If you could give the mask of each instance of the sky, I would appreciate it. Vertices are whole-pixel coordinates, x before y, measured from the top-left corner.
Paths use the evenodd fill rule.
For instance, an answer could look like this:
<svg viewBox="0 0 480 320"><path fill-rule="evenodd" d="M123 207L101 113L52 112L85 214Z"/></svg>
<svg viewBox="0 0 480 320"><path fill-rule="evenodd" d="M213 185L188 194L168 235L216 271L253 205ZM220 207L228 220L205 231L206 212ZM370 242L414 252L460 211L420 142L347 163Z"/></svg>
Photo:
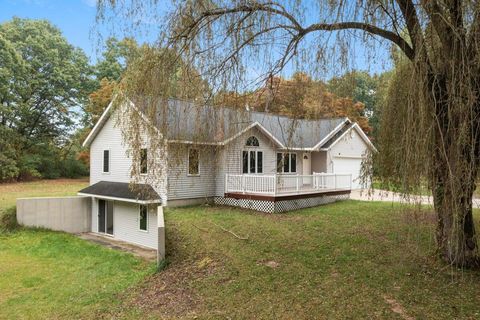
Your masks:
<svg viewBox="0 0 480 320"><path fill-rule="evenodd" d="M90 35L95 23L95 17L96 11L95 4L95 0L0 0L0 23L10 20L15 16L22 18L43 19L47 19L57 26L72 45L82 48L91 59L92 62L96 60L97 54L97 47L96 42Z"/></svg>
<svg viewBox="0 0 480 320"><path fill-rule="evenodd" d="M95 20L96 10L96 0L0 0L0 23L10 20L15 16L23 18L42 19L47 19L59 28L72 45L82 48L93 64L98 58L101 51L98 44L98 39L95 35L98 31L106 37L108 36L109 32L106 27L96 24ZM357 70L365 70L371 73L378 73L390 69L391 65L386 58L389 52L380 52L379 57L385 57L377 62L365 58L365 51L361 43L354 41L352 45L356 53L354 58L353 65ZM329 79L334 74L324 76ZM291 73L292 69L286 72Z"/></svg>

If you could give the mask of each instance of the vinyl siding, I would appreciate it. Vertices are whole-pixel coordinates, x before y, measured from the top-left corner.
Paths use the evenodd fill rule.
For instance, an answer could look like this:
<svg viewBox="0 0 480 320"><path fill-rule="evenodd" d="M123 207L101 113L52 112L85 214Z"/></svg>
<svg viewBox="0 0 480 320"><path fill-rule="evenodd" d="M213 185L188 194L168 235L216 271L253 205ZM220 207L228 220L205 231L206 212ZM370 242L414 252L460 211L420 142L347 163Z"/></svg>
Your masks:
<svg viewBox="0 0 480 320"><path fill-rule="evenodd" d="M90 147L90 184L94 184L100 181L123 182L128 183L132 181L131 176L132 161L127 153L128 148L124 143L120 127L115 125L115 115L113 114L106 122L93 141ZM138 181L151 184L152 186L161 197L163 202L167 201L166 179L148 177L142 178ZM110 154L110 173L103 173L103 158L104 150L109 150ZM166 154L167 150L159 150L165 154L162 158L165 163L167 158ZM145 136L146 146L148 150L148 140Z"/></svg>
<svg viewBox="0 0 480 320"><path fill-rule="evenodd" d="M94 184L100 181L125 182L130 182L130 171L132 163L131 159L127 157L126 153L127 149L124 145L120 129L114 125L114 118L112 115L107 121L96 137L93 141L90 148L90 184ZM110 150L110 173L103 173L103 154L104 150Z"/></svg>
<svg viewBox="0 0 480 320"><path fill-rule="evenodd" d="M332 157L340 156L351 157L360 157L365 155L368 149L368 145L365 142L356 131L355 129L352 129L344 135L337 143L333 145L329 151Z"/></svg>
<svg viewBox="0 0 480 320"><path fill-rule="evenodd" d="M157 215L155 206L150 207L148 213L148 220L147 231L140 230L139 225L139 207L137 204L115 201L114 206L114 237L117 239L144 246L156 249L158 241L157 236L158 231L157 224Z"/></svg>
<svg viewBox="0 0 480 320"><path fill-rule="evenodd" d="M200 198L213 197L215 190L215 180L217 163L216 152L216 147L212 146L200 146L196 147L199 151L199 176L192 176L188 175L188 153L189 145L181 144L169 144L169 164L167 190L168 200Z"/></svg>
<svg viewBox="0 0 480 320"><path fill-rule="evenodd" d="M216 181L215 196L224 196L225 182L225 174L242 174L242 151L247 150L258 150L263 152L263 174L276 174L276 152L281 152L271 140L255 127L251 129L219 150L217 160ZM245 144L247 139L253 135L259 140L259 147L246 147ZM292 152L297 154L297 174L302 174L302 152Z"/></svg>

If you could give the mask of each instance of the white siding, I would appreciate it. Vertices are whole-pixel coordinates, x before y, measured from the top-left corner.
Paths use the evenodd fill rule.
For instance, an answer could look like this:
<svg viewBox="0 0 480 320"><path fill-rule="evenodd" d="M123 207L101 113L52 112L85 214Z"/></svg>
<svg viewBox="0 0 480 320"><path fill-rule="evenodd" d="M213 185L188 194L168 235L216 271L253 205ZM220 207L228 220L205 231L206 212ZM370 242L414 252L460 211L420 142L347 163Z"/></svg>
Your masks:
<svg viewBox="0 0 480 320"><path fill-rule="evenodd" d="M132 160L128 157L127 152L128 148L124 145L121 129L115 125L115 114L112 114L106 122L93 141L90 147L90 184L94 184L100 181L121 182L128 183L132 181L131 176ZM145 180L155 189L165 203L167 198L166 193L166 179L153 179L147 177ZM103 173L103 156L104 150L109 150L110 156L109 173ZM162 159L167 159L165 155ZM166 154L166 150L162 151Z"/></svg>
<svg viewBox="0 0 480 320"><path fill-rule="evenodd" d="M224 196L225 180L225 174L242 174L242 150L250 150L248 149L263 151L263 174L276 174L276 153L280 152L274 142L272 141L260 131L256 128L253 128L246 132L236 139L219 150L217 158L216 183L215 194L217 196ZM245 145L247 138L253 135L259 140L259 147L246 147ZM302 152L295 152L297 155L297 174L302 174Z"/></svg>
<svg viewBox="0 0 480 320"><path fill-rule="evenodd" d="M329 151L332 157L337 156L356 157L360 157L365 155L368 149L368 145L365 142L356 131L355 129L352 129L344 135L337 143L333 145Z"/></svg>
<svg viewBox="0 0 480 320"><path fill-rule="evenodd" d="M144 246L156 249L158 241L157 236L158 233L156 207L152 206L149 210L148 215L148 226L147 231L140 230L139 225L139 206L138 204L116 201L114 203L114 237L117 239Z"/></svg>
<svg viewBox="0 0 480 320"><path fill-rule="evenodd" d="M169 160L168 181L167 188L168 200L200 198L213 197L215 189L215 170L217 166L216 151L214 146L198 146L194 148L199 149L199 169L200 173L197 177L188 175L188 150L191 146L183 144L169 144Z"/></svg>
<svg viewBox="0 0 480 320"><path fill-rule="evenodd" d="M114 207L113 212L114 216L113 221L113 227L114 231L113 236L116 239L156 249L157 247L157 213L155 205L151 207L148 214L148 231L139 230L139 205L133 203L118 201L114 201ZM92 232L98 233L98 199L94 198L92 202Z"/></svg>
<svg viewBox="0 0 480 320"><path fill-rule="evenodd" d="M123 182L129 182L130 180L131 159L127 157L126 152L127 148L123 144L122 136L120 128L114 126L114 116L112 115L108 120L92 142L90 149L90 185L100 181ZM103 154L104 150L110 150L110 173L103 173Z"/></svg>
<svg viewBox="0 0 480 320"><path fill-rule="evenodd" d="M368 146L364 140L360 136L355 129L351 129L335 144L331 148L328 152L328 172L345 173L351 173L353 179L352 188L356 189L361 187L359 179L362 161L368 150Z"/></svg>

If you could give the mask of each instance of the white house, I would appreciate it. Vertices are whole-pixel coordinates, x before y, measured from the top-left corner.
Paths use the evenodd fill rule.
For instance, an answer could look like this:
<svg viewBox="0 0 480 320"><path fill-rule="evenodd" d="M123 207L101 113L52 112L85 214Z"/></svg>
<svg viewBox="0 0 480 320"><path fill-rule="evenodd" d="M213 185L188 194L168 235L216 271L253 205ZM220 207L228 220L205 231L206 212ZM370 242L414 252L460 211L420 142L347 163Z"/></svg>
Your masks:
<svg viewBox="0 0 480 320"><path fill-rule="evenodd" d="M166 102L167 107L159 108L155 125L166 144L161 151L163 164L166 169L161 178L149 183L131 183L132 160L127 154L128 147L123 141L121 129L116 125L111 105L106 110L85 141L84 146L90 146L90 186L78 193L92 197L92 231L109 235L119 239L149 247L156 248L157 241L156 226L156 205L175 206L212 202L219 204L238 206L268 212L277 212L306 207L348 198L351 190L362 187L359 177L362 161L368 152L376 149L357 124L346 118L311 120L301 120L260 112L246 112L225 108L202 106L175 100ZM145 160L152 156L147 143L140 153ZM140 112L142 103L139 99L130 107ZM151 169L143 164L141 171L147 179Z"/></svg>

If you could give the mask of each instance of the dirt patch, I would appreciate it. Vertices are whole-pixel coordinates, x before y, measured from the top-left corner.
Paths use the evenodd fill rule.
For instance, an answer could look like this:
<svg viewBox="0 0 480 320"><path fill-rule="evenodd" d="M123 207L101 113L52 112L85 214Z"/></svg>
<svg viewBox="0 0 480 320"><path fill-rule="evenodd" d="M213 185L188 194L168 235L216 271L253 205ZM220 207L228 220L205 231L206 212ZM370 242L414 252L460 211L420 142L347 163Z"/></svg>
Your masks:
<svg viewBox="0 0 480 320"><path fill-rule="evenodd" d="M280 265L281 264L273 260L259 260L258 262L257 260L257 265L263 265L271 268L274 269L278 268Z"/></svg>
<svg viewBox="0 0 480 320"><path fill-rule="evenodd" d="M405 310L404 309L401 305L401 304L396 301L396 300L385 295L383 297L386 303L389 304L391 311L401 316L403 319L408 320L414 320L414 318L406 314Z"/></svg>
<svg viewBox="0 0 480 320"><path fill-rule="evenodd" d="M155 317L164 318L194 317L200 313L202 308L202 302L194 287L196 281L217 272L221 269L219 263L208 257L204 257L193 261L186 261L179 264L171 264L166 269L155 274L145 280L142 286L132 293L125 307L127 309L134 307Z"/></svg>

